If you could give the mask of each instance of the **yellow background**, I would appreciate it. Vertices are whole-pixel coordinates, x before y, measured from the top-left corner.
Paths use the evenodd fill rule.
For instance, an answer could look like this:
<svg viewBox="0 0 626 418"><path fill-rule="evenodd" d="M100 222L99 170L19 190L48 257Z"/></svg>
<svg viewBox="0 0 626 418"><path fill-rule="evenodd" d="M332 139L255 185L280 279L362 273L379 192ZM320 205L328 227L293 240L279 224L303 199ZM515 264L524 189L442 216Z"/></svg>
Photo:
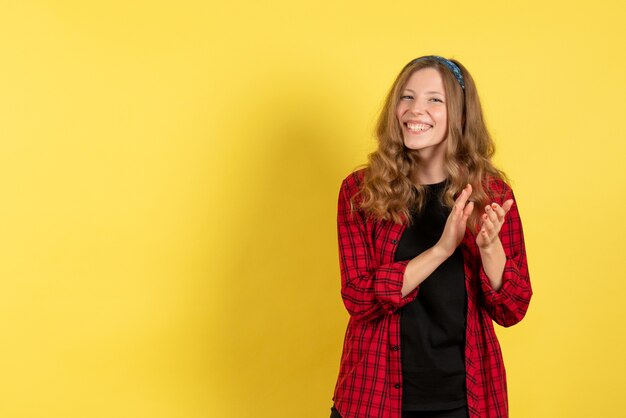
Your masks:
<svg viewBox="0 0 626 418"><path fill-rule="evenodd" d="M626 284L624 249L626 69L624 7L621 1L545 2L328 2L83 1L2 1L0 5L0 417L64 417L224 417L229 418L328 417L348 317L340 298L335 216L339 183L374 147L372 128L384 95L402 66L417 55L436 54L459 59L474 75L497 149L496 163L510 175L524 225L534 296L525 321L509 329L498 328L508 374L511 418L624 416Z"/></svg>

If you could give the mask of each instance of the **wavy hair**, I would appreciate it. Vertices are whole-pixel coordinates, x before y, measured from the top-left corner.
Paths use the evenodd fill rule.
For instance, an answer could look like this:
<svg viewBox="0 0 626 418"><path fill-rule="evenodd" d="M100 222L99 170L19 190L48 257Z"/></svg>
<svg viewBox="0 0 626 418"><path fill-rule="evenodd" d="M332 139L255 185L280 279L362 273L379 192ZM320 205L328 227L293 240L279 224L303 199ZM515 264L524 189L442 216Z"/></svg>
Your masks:
<svg viewBox="0 0 626 418"><path fill-rule="evenodd" d="M456 198L467 184L471 184L473 189L471 199L476 204L468 221L468 228L476 235L479 225L480 210L494 199L488 186L490 180L497 179L508 182L505 173L496 168L491 161L496 149L484 121L482 109L474 80L464 66L456 60L452 60L461 70L465 86L463 90L451 71L443 64L431 58L410 61L399 73L387 95L376 125L377 149L368 155L368 163L361 166L365 168L363 181L358 193L354 195L351 202L354 209L355 199L359 199L358 206L369 218L411 224L411 207L419 212L423 209L426 195L426 186L413 183L416 168L421 164L418 151L407 148L404 144L401 125L396 116L396 108L408 80L414 72L424 68L435 68L442 77L446 101L448 128L444 167L448 180L442 199L444 205L451 208Z"/></svg>

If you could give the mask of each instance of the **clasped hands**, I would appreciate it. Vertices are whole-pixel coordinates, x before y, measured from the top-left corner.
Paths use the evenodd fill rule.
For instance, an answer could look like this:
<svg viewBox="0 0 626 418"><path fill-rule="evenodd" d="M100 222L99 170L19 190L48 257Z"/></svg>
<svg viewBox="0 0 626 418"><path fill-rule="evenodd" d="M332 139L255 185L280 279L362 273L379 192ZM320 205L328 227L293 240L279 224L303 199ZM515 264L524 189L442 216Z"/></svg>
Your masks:
<svg viewBox="0 0 626 418"><path fill-rule="evenodd" d="M467 220L472 212L474 207L474 202L468 201L472 191L472 187L469 183L462 191L455 201L453 208L448 217L441 237L437 245L441 248L449 255L453 253L464 237L466 228ZM486 206L480 218L480 229L476 237L476 245L483 251L488 251L495 245L501 245L499 238L499 233L504 221L506 215L514 203L512 199L509 199L501 206L494 202L490 205Z"/></svg>

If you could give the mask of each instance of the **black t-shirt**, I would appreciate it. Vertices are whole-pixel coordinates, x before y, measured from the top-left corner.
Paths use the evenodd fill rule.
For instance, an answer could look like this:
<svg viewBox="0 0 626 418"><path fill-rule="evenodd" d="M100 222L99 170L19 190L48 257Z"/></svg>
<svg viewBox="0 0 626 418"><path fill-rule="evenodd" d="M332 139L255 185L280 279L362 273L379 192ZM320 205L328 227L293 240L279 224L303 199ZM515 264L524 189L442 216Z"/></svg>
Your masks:
<svg viewBox="0 0 626 418"><path fill-rule="evenodd" d="M425 280L420 284L416 300L401 308L401 343L403 386L403 410L431 410L456 408L466 404L465 367L464 356L467 301L463 257L459 246L456 251ZM426 185L428 191L425 207L419 215L412 211L413 224L405 229L395 253L395 261L399 261L411 259L436 244L441 236L450 209L441 204L440 197L448 182Z"/></svg>

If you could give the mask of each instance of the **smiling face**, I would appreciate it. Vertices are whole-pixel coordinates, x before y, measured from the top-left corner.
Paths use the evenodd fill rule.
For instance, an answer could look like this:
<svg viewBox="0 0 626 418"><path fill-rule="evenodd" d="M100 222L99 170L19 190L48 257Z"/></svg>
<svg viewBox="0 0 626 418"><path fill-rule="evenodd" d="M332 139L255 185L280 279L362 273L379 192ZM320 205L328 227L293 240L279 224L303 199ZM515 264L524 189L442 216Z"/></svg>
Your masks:
<svg viewBox="0 0 626 418"><path fill-rule="evenodd" d="M410 77L401 93L399 102L396 107L396 116L402 128L404 144L407 148L419 151L421 157L427 160L437 159L442 161L445 151L447 132L447 115L446 100L442 77L436 68L428 67L414 72Z"/></svg>

